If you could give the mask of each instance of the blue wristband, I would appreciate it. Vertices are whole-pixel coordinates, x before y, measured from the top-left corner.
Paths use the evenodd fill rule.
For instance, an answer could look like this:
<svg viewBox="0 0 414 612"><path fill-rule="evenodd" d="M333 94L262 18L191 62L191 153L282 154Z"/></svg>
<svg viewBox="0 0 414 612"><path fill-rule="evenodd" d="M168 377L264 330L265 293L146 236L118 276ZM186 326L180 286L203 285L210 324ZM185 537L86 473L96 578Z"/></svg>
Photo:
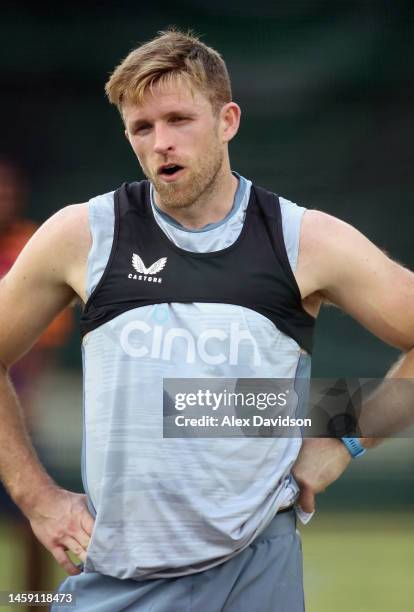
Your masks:
<svg viewBox="0 0 414 612"><path fill-rule="evenodd" d="M347 448L353 459L362 456L367 450L363 447L358 438L354 438L342 437L341 439Z"/></svg>

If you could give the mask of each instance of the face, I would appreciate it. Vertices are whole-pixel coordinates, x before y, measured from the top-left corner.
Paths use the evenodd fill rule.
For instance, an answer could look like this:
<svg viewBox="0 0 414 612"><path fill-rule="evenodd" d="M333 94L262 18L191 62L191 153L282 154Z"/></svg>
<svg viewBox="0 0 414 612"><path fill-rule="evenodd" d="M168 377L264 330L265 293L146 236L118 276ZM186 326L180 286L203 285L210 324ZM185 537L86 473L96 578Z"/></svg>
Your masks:
<svg viewBox="0 0 414 612"><path fill-rule="evenodd" d="M207 193L213 190L223 171L228 142L237 131L238 123L235 119L237 105L233 103L224 106L219 114L215 116L210 102L206 96L198 90L191 90L185 82L179 80L170 84L157 84L145 94L143 103L139 105L125 104L122 110L126 129L125 133L138 159L145 176L152 182L157 194L158 203L168 210L189 207Z"/></svg>

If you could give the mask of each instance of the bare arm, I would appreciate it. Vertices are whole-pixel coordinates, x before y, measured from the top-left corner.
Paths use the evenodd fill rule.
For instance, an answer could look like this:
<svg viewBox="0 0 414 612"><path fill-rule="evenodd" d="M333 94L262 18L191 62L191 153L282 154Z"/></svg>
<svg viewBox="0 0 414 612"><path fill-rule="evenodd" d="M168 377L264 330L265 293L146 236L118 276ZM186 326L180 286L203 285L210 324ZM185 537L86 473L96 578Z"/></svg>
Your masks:
<svg viewBox="0 0 414 612"><path fill-rule="evenodd" d="M403 350L405 354L389 373L388 377L414 379L414 316L413 312L414 294L414 274L390 259L357 230L337 219L316 211L308 211L304 216L301 238L301 247L297 272L298 281L303 297L317 293L351 315L374 334L386 342ZM293 472L301 487L300 503L308 512L314 507L314 494L322 491L342 474L350 462L350 456L344 445L340 441L328 439L309 439L304 441L303 447ZM405 427L414 420L413 408L405 402L389 404L385 388L374 399L362 408L361 421L362 430L371 433L375 431L374 420L378 421L380 435L385 436ZM368 437L361 440L366 447L374 446L381 441L380 437Z"/></svg>
<svg viewBox="0 0 414 612"><path fill-rule="evenodd" d="M30 521L35 534L70 574L78 571L66 555L65 549L70 549L82 558L87 546L93 522L86 509L84 496L62 490L54 483L38 460L26 430L22 412L8 376L8 368L31 347L42 332L59 312L79 294L83 297L82 282L82 263L87 253L90 241L85 207L78 205L60 211L38 230L21 254L12 269L0 283L0 393L0 476L13 499Z"/></svg>

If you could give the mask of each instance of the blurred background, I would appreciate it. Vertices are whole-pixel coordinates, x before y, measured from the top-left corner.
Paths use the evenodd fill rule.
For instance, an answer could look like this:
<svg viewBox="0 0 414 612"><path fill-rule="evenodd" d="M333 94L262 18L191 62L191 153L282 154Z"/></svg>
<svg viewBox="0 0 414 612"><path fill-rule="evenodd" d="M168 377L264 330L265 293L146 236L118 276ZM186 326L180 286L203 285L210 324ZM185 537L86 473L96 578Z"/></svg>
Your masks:
<svg viewBox="0 0 414 612"><path fill-rule="evenodd" d="M397 260L414 267L413 231L414 35L414 4L396 0L253 2L245 0L188 0L139 4L135 2L14 2L2 1L0 28L0 68L2 91L0 98L0 276L4 275L36 226L65 204L80 202L115 188L125 181L142 179L140 169L125 140L117 111L106 102L103 87L111 70L132 49L171 24L200 33L204 41L221 52L232 76L234 98L242 107L242 130L231 145L232 168L270 190L310 208L318 208L350 222ZM303 530L307 609L311 612L349 611L349 596L353 612L409 611L414 609L413 571L414 567L414 446L411 438L390 441L352 465L345 476L318 499L318 516ZM50 328L13 374L41 457L60 485L81 491L80 464L82 409L81 365L77 313L66 313ZM326 308L318 321L312 376L380 377L398 357L398 352L384 345L334 308ZM2 491L0 498L0 591L28 589L53 590L63 575L34 541L24 521Z"/></svg>

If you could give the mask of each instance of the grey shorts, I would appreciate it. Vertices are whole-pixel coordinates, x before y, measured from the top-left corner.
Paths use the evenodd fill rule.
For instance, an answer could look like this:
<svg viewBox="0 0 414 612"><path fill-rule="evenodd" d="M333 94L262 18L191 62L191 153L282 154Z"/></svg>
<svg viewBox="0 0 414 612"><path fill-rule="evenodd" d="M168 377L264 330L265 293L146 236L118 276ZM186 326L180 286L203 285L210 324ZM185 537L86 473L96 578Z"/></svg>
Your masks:
<svg viewBox="0 0 414 612"><path fill-rule="evenodd" d="M120 611L141 612L251 612L256 609L262 612L304 612L304 603L302 569L302 557L300 536L296 529L296 513L292 510L277 515L265 530L255 539L253 543L236 556L220 565L203 572L177 578L151 579L143 581L123 580L95 573L83 573L66 579L60 586L57 592L62 593L72 592L76 598L76 606L63 608L52 606L52 612L60 612L73 610L85 612L116 612Z"/></svg>

